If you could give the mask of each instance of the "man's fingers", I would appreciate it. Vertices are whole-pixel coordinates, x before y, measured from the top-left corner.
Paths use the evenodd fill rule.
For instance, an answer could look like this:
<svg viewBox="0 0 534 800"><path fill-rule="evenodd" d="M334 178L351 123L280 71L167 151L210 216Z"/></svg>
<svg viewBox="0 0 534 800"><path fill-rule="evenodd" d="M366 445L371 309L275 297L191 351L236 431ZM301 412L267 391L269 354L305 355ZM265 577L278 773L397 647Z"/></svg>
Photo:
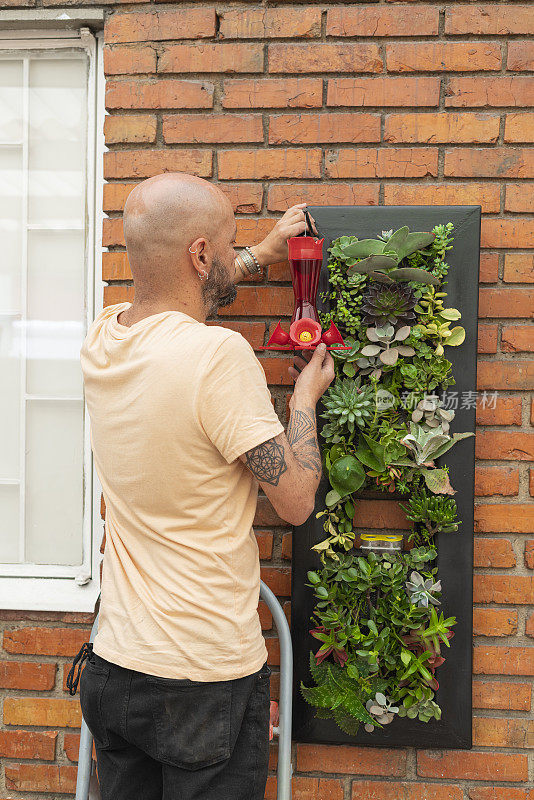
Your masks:
<svg viewBox="0 0 534 800"><path fill-rule="evenodd" d="M317 346L313 355L312 359L322 366L325 357L328 353L326 344L322 342Z"/></svg>
<svg viewBox="0 0 534 800"><path fill-rule="evenodd" d="M305 220L300 220L289 223L285 233L287 234L287 238L297 235L302 232L306 229L306 225Z"/></svg>
<svg viewBox="0 0 534 800"><path fill-rule="evenodd" d="M294 367L301 367L300 372L302 368L312 363L320 368L326 351L326 346L324 343L320 343L315 350L303 350L300 355L296 356L294 362Z"/></svg>
<svg viewBox="0 0 534 800"><path fill-rule="evenodd" d="M293 222L297 220L304 220L304 209L295 207L288 210L278 222L284 223Z"/></svg>
<svg viewBox="0 0 534 800"><path fill-rule="evenodd" d="M274 701L270 701L270 709L269 732L269 739L272 740L274 735L274 732L273 728L279 724L279 713L278 704Z"/></svg>
<svg viewBox="0 0 534 800"><path fill-rule="evenodd" d="M293 366L298 370L299 374L305 366L309 363L311 356L311 352L309 355L306 351L302 351L302 355L296 355L294 359Z"/></svg>
<svg viewBox="0 0 534 800"><path fill-rule="evenodd" d="M284 218L282 218L286 221L303 220L305 219L305 209L299 208L294 208L285 213Z"/></svg>
<svg viewBox="0 0 534 800"><path fill-rule="evenodd" d="M300 203L292 206L286 211L282 219L291 229L288 236L297 235L307 229L308 225L305 219L304 213L307 207L307 203ZM317 236L319 235L316 227L315 220L311 214L307 214L312 225L312 233ZM301 228L293 233L293 227Z"/></svg>
<svg viewBox="0 0 534 800"><path fill-rule="evenodd" d="M327 377L331 380L335 377L335 369L334 360L330 353L331 352L327 352L324 360L322 366L322 370L326 377Z"/></svg>
<svg viewBox="0 0 534 800"><path fill-rule="evenodd" d="M309 218L312 224L312 228L313 232L316 236L318 236L318 232L315 223L315 219L309 213Z"/></svg>
<svg viewBox="0 0 534 800"><path fill-rule="evenodd" d="M289 373L292 378L296 380L302 371L309 363L313 357L314 352L310 350L303 350L300 354L295 356L294 360L293 365L288 368Z"/></svg>

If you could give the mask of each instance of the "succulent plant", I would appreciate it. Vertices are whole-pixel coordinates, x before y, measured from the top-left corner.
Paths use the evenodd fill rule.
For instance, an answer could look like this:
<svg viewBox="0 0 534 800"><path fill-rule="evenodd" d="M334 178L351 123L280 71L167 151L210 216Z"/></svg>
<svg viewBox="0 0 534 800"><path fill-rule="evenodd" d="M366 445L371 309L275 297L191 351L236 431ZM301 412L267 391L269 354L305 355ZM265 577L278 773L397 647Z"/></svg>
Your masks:
<svg viewBox="0 0 534 800"><path fill-rule="evenodd" d="M382 327L388 324L395 326L406 326L415 320L414 306L416 305L416 299L413 290L406 284L385 285L380 283L373 283L363 296L361 308L363 324L376 325Z"/></svg>
<svg viewBox="0 0 534 800"><path fill-rule="evenodd" d="M377 239L386 242L391 238L394 232L393 228L388 230L384 230L379 234L377 235Z"/></svg>
<svg viewBox="0 0 534 800"><path fill-rule="evenodd" d="M397 489L396 480L397 482L402 475L398 469L391 466L386 466L385 470L377 475L377 471L372 470L368 471L368 475L375 478L375 482L379 489L387 490L389 492L395 492Z"/></svg>
<svg viewBox="0 0 534 800"><path fill-rule="evenodd" d="M374 396L372 388L368 386L363 388L360 385L360 379L353 380L348 378L335 382L325 395L323 401L326 411L321 416L329 421L323 426L322 435L327 442L338 443L342 438L344 433L348 430L350 434L354 434L356 427L363 427L374 414Z"/></svg>
<svg viewBox="0 0 534 800"><path fill-rule="evenodd" d="M418 402L411 416L412 421L416 423L421 423L429 428L435 428L440 427L444 433L448 433L450 427L450 423L455 415L454 410L443 408L439 397L435 395L427 395Z"/></svg>
<svg viewBox="0 0 534 800"><path fill-rule="evenodd" d="M394 366L400 356L411 356L415 354L415 350L412 347L400 344L403 341L410 335L410 326L404 326L395 331L393 326L389 324L382 327L369 327L366 332L367 337L372 344L364 346L361 351L362 356L367 357L378 357L383 364Z"/></svg>
<svg viewBox="0 0 534 800"><path fill-rule="evenodd" d="M404 384L407 389L416 391L420 393L433 392L438 386L443 390L450 386L455 384L455 380L452 376L451 372L452 368L452 363L443 357L439 357L432 353L429 358L426 354L422 357L418 355L408 362L401 363L400 370ZM417 325L412 330L412 334L416 335Z"/></svg>
<svg viewBox="0 0 534 800"><path fill-rule="evenodd" d="M434 592L441 592L441 581L434 582L432 578L426 579L419 573L415 570L410 573L410 580L406 582L406 589L409 595L411 603L416 606L428 608L429 604L439 605L440 601L434 597Z"/></svg>
<svg viewBox="0 0 534 800"><path fill-rule="evenodd" d="M388 231L382 231L382 236L377 239L369 239L345 242L339 245L345 262L349 264L348 274L368 274L375 279L387 283L392 283L396 281L413 281L435 285L439 283L439 279L426 270L412 267L398 268L398 264L405 258L420 250L424 250L435 241L435 234L431 232L410 232L406 225L394 232ZM357 263L351 263L351 259L358 259Z"/></svg>
<svg viewBox="0 0 534 800"><path fill-rule="evenodd" d="M350 347L350 350L333 350L332 353L334 360L341 363L343 373L348 377L354 377L356 373L356 365L360 356L359 354L361 346L360 342L351 337L346 337L345 342L346 346Z"/></svg>
<svg viewBox="0 0 534 800"><path fill-rule="evenodd" d="M404 446L413 453L414 460L419 465L424 465L434 460L446 452L458 441L464 438L475 435L471 432L456 433L451 436L445 433L439 428L428 429L420 425L410 422L410 433L403 437L401 441Z"/></svg>
<svg viewBox="0 0 534 800"><path fill-rule="evenodd" d="M407 449L411 451L415 460L418 465L423 465L432 461L435 457L440 447L448 442L450 437L439 429L425 429L423 426L411 423L410 426L410 433L405 436L401 441Z"/></svg>
<svg viewBox="0 0 534 800"><path fill-rule="evenodd" d="M356 361L356 364L362 376L368 376L372 379L379 379L382 373L382 368L384 365L379 359L378 355L371 356L369 355L364 356L360 355Z"/></svg>
<svg viewBox="0 0 534 800"><path fill-rule="evenodd" d="M465 329L459 325L450 329L451 322L461 319L461 314L456 308L444 308L443 299L448 293L436 291L434 287L429 286L418 302L415 309L422 316L417 329L433 342L436 354L441 356L444 352L444 345L459 346L465 339Z"/></svg>
<svg viewBox="0 0 534 800"><path fill-rule="evenodd" d="M383 693L377 692L374 698L370 698L366 704L366 709L371 716L376 718L377 723L384 725L391 723L395 715L399 713L399 708L393 704ZM368 722L364 727L367 732L373 732L376 727Z"/></svg>
<svg viewBox="0 0 534 800"><path fill-rule="evenodd" d="M431 719L441 720L441 710L437 703L433 700L434 694L430 688L427 691L421 690L423 696L419 699L412 700L410 705L406 705L408 698L404 701L404 704L399 707L398 715L400 718L407 717L411 719L417 718L422 722L427 722Z"/></svg>
<svg viewBox="0 0 534 800"><path fill-rule="evenodd" d="M441 496L430 496L423 492L413 493L405 505L400 504L409 520L423 525L431 535L438 533L448 533L457 531L460 523L457 517L457 505L454 499Z"/></svg>
<svg viewBox="0 0 534 800"><path fill-rule="evenodd" d="M355 264L356 259L348 255L346 251L347 247L359 241L357 236L349 236L345 235L333 240L331 246L328 250L328 253L333 257L349 265Z"/></svg>

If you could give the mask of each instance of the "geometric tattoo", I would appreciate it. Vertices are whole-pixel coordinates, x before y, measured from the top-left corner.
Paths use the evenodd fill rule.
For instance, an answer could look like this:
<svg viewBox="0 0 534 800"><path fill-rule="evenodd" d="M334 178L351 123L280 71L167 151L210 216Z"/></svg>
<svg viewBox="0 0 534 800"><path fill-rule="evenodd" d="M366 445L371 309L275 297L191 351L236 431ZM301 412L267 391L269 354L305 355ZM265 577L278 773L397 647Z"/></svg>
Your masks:
<svg viewBox="0 0 534 800"><path fill-rule="evenodd" d="M253 475L261 482L267 483L275 486L278 485L280 476L287 470L283 447L273 438L256 447L245 453L246 463Z"/></svg>
<svg viewBox="0 0 534 800"><path fill-rule="evenodd" d="M292 411L287 437L290 444L292 446L305 437L315 432L315 426L314 422L306 412L299 409Z"/></svg>
<svg viewBox="0 0 534 800"><path fill-rule="evenodd" d="M294 409L291 413L286 435L289 443L297 460L303 468L314 472L318 478L322 471L322 466L320 450L318 445L316 427L316 413L314 407L310 407L305 409Z"/></svg>

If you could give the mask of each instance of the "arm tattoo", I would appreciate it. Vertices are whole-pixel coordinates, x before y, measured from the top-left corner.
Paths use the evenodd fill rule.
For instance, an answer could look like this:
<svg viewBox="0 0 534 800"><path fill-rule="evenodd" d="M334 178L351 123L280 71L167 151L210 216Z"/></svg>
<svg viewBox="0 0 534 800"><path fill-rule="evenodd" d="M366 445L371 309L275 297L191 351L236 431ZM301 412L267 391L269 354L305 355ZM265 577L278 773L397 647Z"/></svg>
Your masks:
<svg viewBox="0 0 534 800"><path fill-rule="evenodd" d="M309 407L304 409L294 409L291 413L287 433L287 437L296 458L299 463L303 468L314 472L319 477L322 471L322 464L320 451L317 439L315 409Z"/></svg>
<svg viewBox="0 0 534 800"><path fill-rule="evenodd" d="M253 475L261 482L270 484L276 486L282 474L287 471L287 466L283 446L276 441L276 438L272 438L245 453L246 463Z"/></svg>
<svg viewBox="0 0 534 800"><path fill-rule="evenodd" d="M297 409L291 412L289 427L288 427L287 436L289 443L292 447L304 438L315 431L315 424L313 419L307 411Z"/></svg>

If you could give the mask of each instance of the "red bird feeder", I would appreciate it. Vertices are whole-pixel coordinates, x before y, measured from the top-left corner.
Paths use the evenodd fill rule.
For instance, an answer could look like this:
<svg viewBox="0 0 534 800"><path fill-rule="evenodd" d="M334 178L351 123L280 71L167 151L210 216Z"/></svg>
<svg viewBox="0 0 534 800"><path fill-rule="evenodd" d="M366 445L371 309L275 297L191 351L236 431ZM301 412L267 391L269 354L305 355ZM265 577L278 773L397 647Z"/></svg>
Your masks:
<svg viewBox="0 0 534 800"><path fill-rule="evenodd" d="M295 321L291 324L289 336L292 342L297 343L304 347L312 347L317 345L321 340L322 332L320 323L312 319L301 318Z"/></svg>
<svg viewBox="0 0 534 800"><path fill-rule="evenodd" d="M324 239L317 239L311 236L293 237L288 240L288 248L289 262L295 300L292 322L306 318L319 322L316 306L316 299L320 274L323 258L322 248Z"/></svg>
<svg viewBox="0 0 534 800"><path fill-rule="evenodd" d="M283 330L279 321L265 348L260 349L279 350L314 349L321 342L325 343L329 349L350 349L345 344L339 331L332 321L327 331L322 332L316 305L316 299L323 258L322 250L324 239L306 235L289 238L288 243L288 252L295 302L289 333Z"/></svg>

